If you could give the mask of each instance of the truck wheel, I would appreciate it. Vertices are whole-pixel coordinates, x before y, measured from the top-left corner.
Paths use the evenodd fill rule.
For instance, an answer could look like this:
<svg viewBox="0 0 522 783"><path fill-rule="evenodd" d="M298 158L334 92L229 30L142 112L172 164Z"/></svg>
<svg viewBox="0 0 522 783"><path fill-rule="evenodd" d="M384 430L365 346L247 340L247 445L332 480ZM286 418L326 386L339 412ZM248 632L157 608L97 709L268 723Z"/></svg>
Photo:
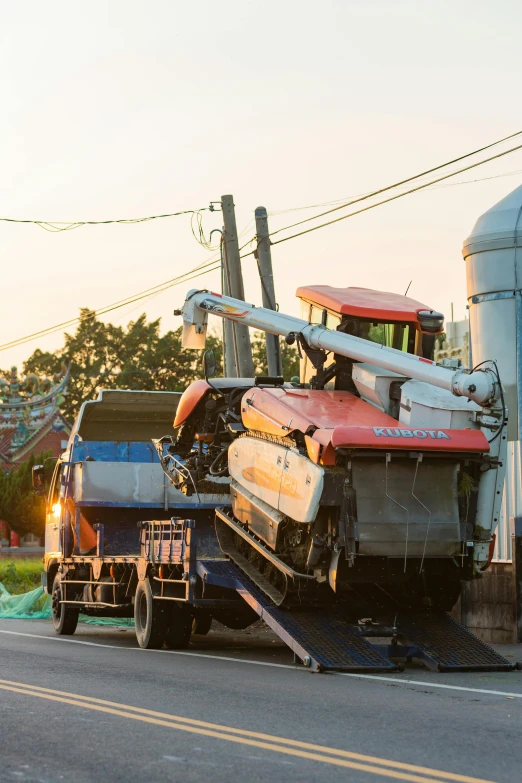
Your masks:
<svg viewBox="0 0 522 783"><path fill-rule="evenodd" d="M165 645L170 649L183 649L187 647L189 642L192 631L193 616L190 610L185 606L178 606L174 604L169 610L167 625L167 632L165 638Z"/></svg>
<svg viewBox="0 0 522 783"><path fill-rule="evenodd" d="M210 630L212 623L212 615L208 611L200 610L196 614L192 622L192 633L199 635L206 635Z"/></svg>
<svg viewBox="0 0 522 783"><path fill-rule="evenodd" d="M138 643L141 648L150 649L158 649L162 647L166 634L165 611L160 601L154 600L149 580L147 579L139 582L135 592L134 608L135 630Z"/></svg>
<svg viewBox="0 0 522 783"><path fill-rule="evenodd" d="M77 627L79 615L79 609L69 605L59 603L62 599L61 578L58 574L54 578L52 590L52 620L55 631L60 635L70 635L74 634Z"/></svg>

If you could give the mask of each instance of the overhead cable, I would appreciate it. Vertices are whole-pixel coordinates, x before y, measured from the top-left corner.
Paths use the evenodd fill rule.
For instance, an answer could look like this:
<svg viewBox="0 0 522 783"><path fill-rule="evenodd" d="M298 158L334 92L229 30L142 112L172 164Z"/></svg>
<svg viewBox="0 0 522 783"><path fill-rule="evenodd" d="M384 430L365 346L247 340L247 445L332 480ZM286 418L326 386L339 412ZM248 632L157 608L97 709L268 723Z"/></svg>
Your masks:
<svg viewBox="0 0 522 783"><path fill-rule="evenodd" d="M495 155L412 188L360 209L271 243L275 245L290 240L390 202L399 198L432 186L451 177L472 169L521 149L522 144ZM90 317L94 318L138 301L152 297L172 287L219 268L221 262L211 259L184 274L125 299L94 311ZM522 134L522 130L479 149L394 184L368 194L327 211L272 232L270 236L319 218L325 215L398 187L406 183L424 177L428 174L446 167ZM63 328L81 322L82 316L0 345L0 350L5 350L58 331ZM102 223L121 222L141 222L161 217L169 217L181 214L196 214L202 210L189 210L189 211L132 220L102 221ZM200 219L198 217L198 231L202 240L200 244L206 244ZM255 237L242 244L239 250L243 249L254 241ZM240 256L241 259L253 255L257 252L253 250ZM13 220L9 222L32 222L41 225L42 221L17 221ZM68 224L73 227L90 223Z"/></svg>
<svg viewBox="0 0 522 783"><path fill-rule="evenodd" d="M271 236L305 223L312 221L360 202L376 196L416 180L468 158L518 136L522 135L522 130L521 130L478 149L431 168L420 173L397 182L375 191L368 193L318 214L307 218L275 231L271 232ZM465 168L447 175L447 177L453 176L469 169ZM430 185L441 180L434 180ZM495 158L490 158L486 160L491 160Z"/></svg>
<svg viewBox="0 0 522 783"><path fill-rule="evenodd" d="M206 264L201 265L178 277L130 297L115 303L102 307L86 316L81 316L73 318L61 323L0 345L0 351L5 350L22 345L40 337L44 337L57 332L86 320L93 319L138 301L152 297L167 290L172 287L184 283L215 270L220 268L221 262L214 259Z"/></svg>
<svg viewBox="0 0 522 783"><path fill-rule="evenodd" d="M183 274L118 301L102 307L92 313L87 319L94 318L125 306L151 298L177 285L184 283L220 268L222 262L216 258L210 258ZM0 351L19 346L38 338L47 336L79 323L83 318L80 316L25 336L0 345ZM247 231L252 221L251 219L240 235L241 237ZM251 239L241 246L240 250L250 244L253 240Z"/></svg>
<svg viewBox="0 0 522 783"><path fill-rule="evenodd" d="M281 210L268 211L268 217L275 217L293 212L310 210L311 209L339 204L348 200L370 195L367 191L348 197L341 198L313 205L304 206ZM522 168L516 170L486 177L482 177L473 179L447 183L443 185L437 185L432 188L426 188L427 190L444 188L476 183L481 182L518 175L522 173Z"/></svg>
<svg viewBox="0 0 522 783"><path fill-rule="evenodd" d="M436 179L399 193L388 198L369 205L347 214L297 233L270 243L275 245L320 229L372 209L428 187L451 177L477 167L486 163L504 156L516 151L522 148L522 144L470 165L459 170L442 176ZM317 219L328 212L315 216L272 233L270 236L310 220ZM377 192L382 193L390 187ZM359 202L364 199L358 199ZM357 202L353 200L352 204Z"/></svg>
<svg viewBox="0 0 522 783"><path fill-rule="evenodd" d="M47 231L55 233L72 230L82 226L95 225L121 224L126 225L136 224L156 220L190 214L191 215L198 214L205 209L210 209L207 207L196 210L188 210L171 213L161 214L137 218L125 219L113 219L98 221L48 221L0 217L0 222L4 222L24 224L33 224Z"/></svg>

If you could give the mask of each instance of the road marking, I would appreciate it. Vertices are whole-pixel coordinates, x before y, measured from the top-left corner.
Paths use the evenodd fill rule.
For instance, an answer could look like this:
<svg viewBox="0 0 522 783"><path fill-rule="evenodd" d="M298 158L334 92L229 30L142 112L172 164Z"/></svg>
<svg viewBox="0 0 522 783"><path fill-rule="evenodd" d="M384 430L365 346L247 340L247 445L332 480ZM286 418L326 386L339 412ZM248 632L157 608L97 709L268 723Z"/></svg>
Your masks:
<svg viewBox="0 0 522 783"><path fill-rule="evenodd" d="M48 636L0 629L0 633L58 642L92 646L122 651L123 650L142 653L151 653L191 657L277 668L281 668L301 673L311 674L310 670L302 666L297 666L232 657L193 652L170 650L147 650L136 647L128 647L71 639L58 636ZM372 680L401 685L411 685L481 694L485 695L509 697L515 699L522 699L522 693L510 692L488 689L482 689L465 686L450 685L427 680L415 680L399 678L388 675L382 676L358 673L338 672L326 672L330 676L338 676Z"/></svg>
<svg viewBox="0 0 522 783"><path fill-rule="evenodd" d="M67 638L60 636L49 636L12 631L0 629L0 633L39 639L44 639L49 641L85 645L110 649L125 650L133 652L161 654L213 659L213 660L245 663L254 665L288 669L300 672L310 673L309 670L301 666L295 666L288 664L279 664L272 662L255 661L248 659L242 659L229 656L224 656L192 652L173 650L162 650L144 649L137 647L128 647L94 642L90 642Z"/></svg>
<svg viewBox="0 0 522 783"><path fill-rule="evenodd" d="M463 686L451 685L440 683L436 683L429 681L421 681L374 675L363 674L343 672L336 672L338 676L368 679L377 681L397 683L407 685L425 686L432 688L446 689L491 695L498 695L510 698L522 698L522 693L514 693L488 689L482 689Z"/></svg>
<svg viewBox="0 0 522 783"><path fill-rule="evenodd" d="M49 700L160 726L273 751L306 759L357 770L413 783L446 783L451 780L460 783L494 783L483 779L446 772L429 768L327 747L276 736L168 714L72 693L39 687L13 681L0 680L0 689L11 692Z"/></svg>
<svg viewBox="0 0 522 783"><path fill-rule="evenodd" d="M74 639L64 639L58 636L49 636L19 632L0 629L0 633L11 635L42 639L53 641L60 641L83 645L101 647L112 649L127 649L116 645L101 644ZM128 649L134 649L133 647Z"/></svg>
<svg viewBox="0 0 522 783"><path fill-rule="evenodd" d="M142 714L206 728L223 730L225 727L227 732L285 744L297 747L345 757L361 761L387 765L396 768L414 772L426 772L426 768L400 762L395 762L353 752L334 749L328 747L238 728L224 726L196 719L188 718L93 697L74 694L70 692L47 688L8 680L0 679L0 687L4 685L30 689L34 691L79 699L86 702L104 705L128 710ZM468 783L477 779L452 773L439 772L429 769L430 774L440 775L452 780Z"/></svg>

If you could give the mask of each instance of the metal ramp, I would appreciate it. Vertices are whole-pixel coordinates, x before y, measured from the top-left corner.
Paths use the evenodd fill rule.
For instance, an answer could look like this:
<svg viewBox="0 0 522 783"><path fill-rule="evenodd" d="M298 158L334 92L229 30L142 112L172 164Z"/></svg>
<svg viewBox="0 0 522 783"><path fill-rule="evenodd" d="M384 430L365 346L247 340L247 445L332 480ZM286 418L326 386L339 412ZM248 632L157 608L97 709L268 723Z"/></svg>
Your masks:
<svg viewBox="0 0 522 783"><path fill-rule="evenodd" d="M416 657L423 661L430 669L441 671L510 671L516 667L447 614L442 612L430 614L404 614L397 617L398 634L417 648Z"/></svg>
<svg viewBox="0 0 522 783"><path fill-rule="evenodd" d="M275 606L265 594L244 575L238 567L229 561L197 561L198 574L208 583L236 590L242 597L312 671L326 671L373 672L396 671L399 667L384 656L361 635L358 626L350 624L333 612L323 610L299 611L285 611Z"/></svg>
<svg viewBox="0 0 522 783"><path fill-rule="evenodd" d="M401 662L417 659L430 669L441 671L508 671L516 667L445 613L415 613L398 615L394 628L377 624L363 625L348 622L333 609L285 610L278 608L231 560L197 560L197 571L205 582L237 591L252 608L312 671L337 671L370 673L399 671ZM381 642L390 639L388 643Z"/></svg>

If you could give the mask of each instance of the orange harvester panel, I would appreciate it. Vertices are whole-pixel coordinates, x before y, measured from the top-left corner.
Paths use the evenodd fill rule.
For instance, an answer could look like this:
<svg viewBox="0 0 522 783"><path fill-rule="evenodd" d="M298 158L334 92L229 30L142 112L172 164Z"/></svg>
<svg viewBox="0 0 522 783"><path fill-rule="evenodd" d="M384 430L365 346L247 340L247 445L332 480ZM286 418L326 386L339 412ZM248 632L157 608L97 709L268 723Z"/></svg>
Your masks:
<svg viewBox="0 0 522 783"><path fill-rule="evenodd" d="M308 435L323 447L321 461L325 464L335 464L334 449L344 447L386 449L396 449L483 453L489 451L489 445L482 431L469 429L457 430L443 430L415 429L403 426L395 419L350 393L341 391L296 389L286 390L279 388L251 388L244 396L242 403L242 423L249 429L266 432L282 437L293 431L298 431ZM317 461L317 454L309 447L313 461Z"/></svg>
<svg viewBox="0 0 522 783"><path fill-rule="evenodd" d="M296 296L343 315L350 315L355 317L383 321L411 322L418 325L418 312L433 310L428 306L411 298L391 292L385 292L356 287L338 288L325 285L298 287Z"/></svg>
<svg viewBox="0 0 522 783"><path fill-rule="evenodd" d="M211 387L205 380L197 380L189 385L181 397L176 413L174 421L174 428L180 427L188 418L192 413L197 405Z"/></svg>
<svg viewBox="0 0 522 783"><path fill-rule="evenodd" d="M272 422L284 435L295 430L305 433L311 429L332 429L339 425L363 425L389 427L397 427L397 421L351 393L345 391L271 388L257 388L249 390L244 396L242 403L242 417L244 425L250 429L261 429L259 424L264 420L268 423Z"/></svg>

